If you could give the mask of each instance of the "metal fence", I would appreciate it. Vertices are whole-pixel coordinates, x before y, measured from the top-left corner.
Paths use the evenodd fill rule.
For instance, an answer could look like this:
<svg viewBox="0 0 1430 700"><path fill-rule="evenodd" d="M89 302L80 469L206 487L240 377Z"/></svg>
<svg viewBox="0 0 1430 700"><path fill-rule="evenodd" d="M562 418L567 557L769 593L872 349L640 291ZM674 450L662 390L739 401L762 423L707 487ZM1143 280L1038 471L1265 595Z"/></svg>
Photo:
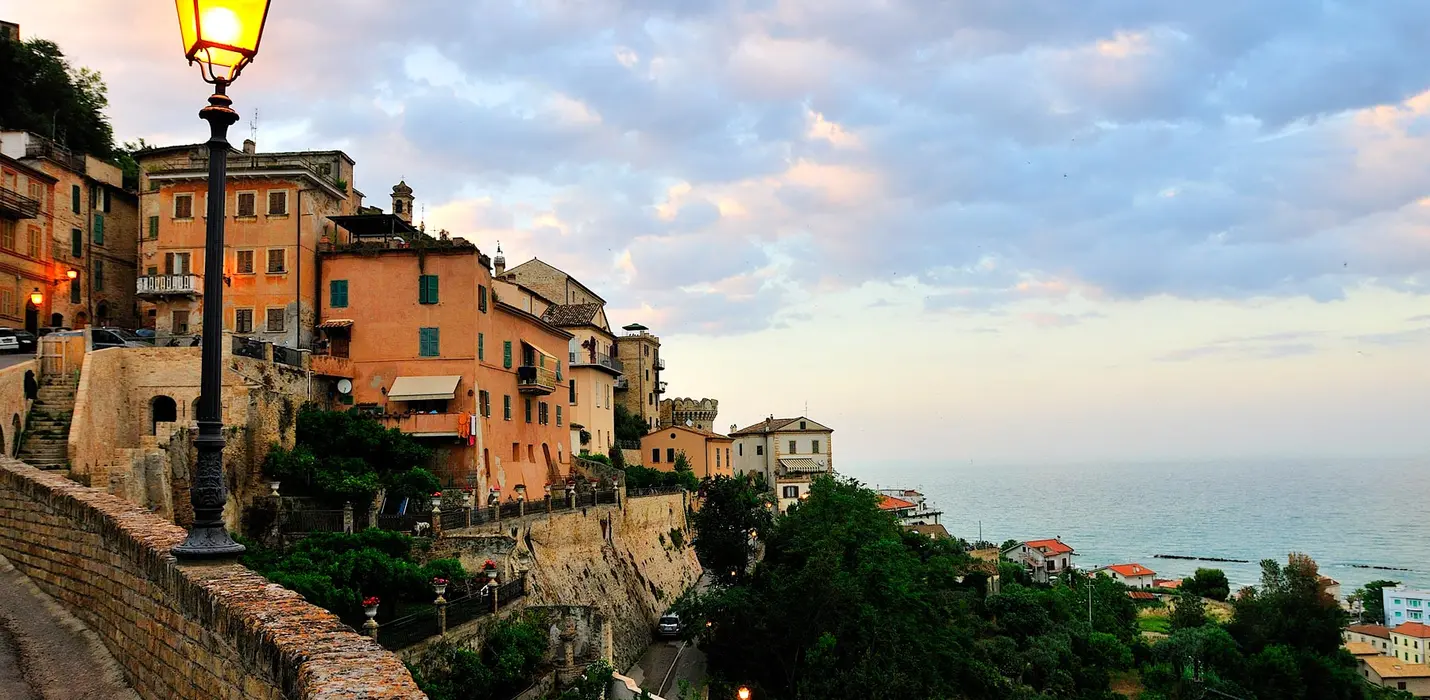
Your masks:
<svg viewBox="0 0 1430 700"><path fill-rule="evenodd" d="M483 587L475 593L452 601L448 604L447 615L447 624L449 629L491 613L493 609L490 588ZM526 577L523 575L499 585L497 589L497 608L504 607L524 596Z"/></svg>
<svg viewBox="0 0 1430 700"><path fill-rule="evenodd" d="M240 336L233 336L233 343L232 354L262 360L267 359L264 348L265 342L258 340Z"/></svg>
<svg viewBox="0 0 1430 700"><path fill-rule="evenodd" d="M382 624L379 630L379 643L386 648L394 651L399 650L440 634L439 622L435 606Z"/></svg>
<svg viewBox="0 0 1430 700"><path fill-rule="evenodd" d="M522 504L515 502L507 502L500 505L500 515L502 519L520 517L522 513Z"/></svg>
<svg viewBox="0 0 1430 700"><path fill-rule="evenodd" d="M483 585L475 593L450 601L447 606L446 621L448 629L482 617L503 608L524 597L526 590L526 576L522 575L497 586L495 605L492 599L492 589ZM388 650L397 651L421 642L442 633L435 606L385 623L379 629L379 643Z"/></svg>
<svg viewBox="0 0 1430 700"><path fill-rule="evenodd" d="M393 514L378 514L377 519L378 528L385 530L411 532L418 523L431 524L431 513L430 513L416 514L412 513L399 515Z"/></svg>
<svg viewBox="0 0 1430 700"><path fill-rule="evenodd" d="M661 487L638 489L627 489L627 498L635 498L673 494L683 492L683 487Z"/></svg>
<svg viewBox="0 0 1430 700"><path fill-rule="evenodd" d="M273 345L273 356L274 362L297 367L302 367L302 354L299 350L279 345Z"/></svg>
<svg viewBox="0 0 1430 700"><path fill-rule="evenodd" d="M300 534L318 532L345 532L344 511L340 510L296 510L284 512L280 515L280 531L285 534ZM360 521L355 513L354 522L366 522L366 516L364 512Z"/></svg>

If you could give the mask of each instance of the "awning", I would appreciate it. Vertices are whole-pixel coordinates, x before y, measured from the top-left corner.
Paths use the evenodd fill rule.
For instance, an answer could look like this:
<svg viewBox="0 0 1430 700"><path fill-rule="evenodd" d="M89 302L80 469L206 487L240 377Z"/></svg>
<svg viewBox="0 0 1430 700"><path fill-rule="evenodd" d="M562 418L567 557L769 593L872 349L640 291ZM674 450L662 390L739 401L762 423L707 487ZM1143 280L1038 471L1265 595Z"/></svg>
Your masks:
<svg viewBox="0 0 1430 700"><path fill-rule="evenodd" d="M354 323L354 321L350 319L333 319L319 323L317 328L324 329L350 328Z"/></svg>
<svg viewBox="0 0 1430 700"><path fill-rule="evenodd" d="M555 359L557 356L526 340L521 340L522 344L530 347L539 354L549 358Z"/></svg>
<svg viewBox="0 0 1430 700"><path fill-rule="evenodd" d="M817 463L815 459L806 457L790 457L778 459L779 463L787 472L800 473L821 473L827 471L825 467Z"/></svg>
<svg viewBox="0 0 1430 700"><path fill-rule="evenodd" d="M400 401L409 401L454 399L457 387L461 379L460 375L434 376L399 377L395 380L387 395L389 400Z"/></svg>

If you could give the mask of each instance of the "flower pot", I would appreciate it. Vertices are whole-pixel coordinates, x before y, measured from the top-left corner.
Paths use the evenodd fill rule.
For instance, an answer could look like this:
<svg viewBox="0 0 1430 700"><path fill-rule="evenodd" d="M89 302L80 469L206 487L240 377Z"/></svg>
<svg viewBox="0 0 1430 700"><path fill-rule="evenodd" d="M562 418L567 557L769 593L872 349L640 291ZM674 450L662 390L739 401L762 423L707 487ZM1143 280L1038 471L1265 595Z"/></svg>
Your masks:
<svg viewBox="0 0 1430 700"><path fill-rule="evenodd" d="M378 611L378 606L376 605L365 607L364 612L367 618L370 620L374 619Z"/></svg>
<svg viewBox="0 0 1430 700"><path fill-rule="evenodd" d="M438 597L444 596L446 591L448 587L448 584L434 584L434 589Z"/></svg>
<svg viewBox="0 0 1430 700"><path fill-rule="evenodd" d="M271 496L275 497L279 497L280 480L274 480L269 483L271 491Z"/></svg>

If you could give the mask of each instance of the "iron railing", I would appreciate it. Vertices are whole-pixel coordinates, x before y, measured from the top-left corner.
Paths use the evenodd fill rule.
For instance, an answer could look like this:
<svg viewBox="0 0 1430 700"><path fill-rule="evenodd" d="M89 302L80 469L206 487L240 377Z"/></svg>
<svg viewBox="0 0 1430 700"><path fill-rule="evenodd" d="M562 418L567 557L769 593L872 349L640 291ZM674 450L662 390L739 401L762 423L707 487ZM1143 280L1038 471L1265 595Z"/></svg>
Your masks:
<svg viewBox="0 0 1430 700"><path fill-rule="evenodd" d="M266 355L264 346L267 345L263 341L251 338L234 335L233 340L232 354L262 360L266 360Z"/></svg>
<svg viewBox="0 0 1430 700"><path fill-rule="evenodd" d="M641 450L640 440L625 440L617 439L614 443L617 448L622 449Z"/></svg>
<svg viewBox="0 0 1430 700"><path fill-rule="evenodd" d="M274 362L297 367L302 367L302 354L300 350L278 345L273 345L273 358Z"/></svg>
<svg viewBox="0 0 1430 700"><path fill-rule="evenodd" d="M27 158L43 158L48 159L74 172L82 174L86 174L86 164L84 155L72 151L50 140L37 137L31 134L27 140L25 151Z"/></svg>
<svg viewBox="0 0 1430 700"><path fill-rule="evenodd" d="M38 216L40 205L38 201L7 188L0 188L0 214L5 214L11 217L25 219L32 219Z"/></svg>
<svg viewBox="0 0 1430 700"><path fill-rule="evenodd" d="M676 486L677 487L660 487L636 489L627 489L627 498L635 498L673 494L683 492L684 488Z"/></svg>
<svg viewBox="0 0 1430 700"><path fill-rule="evenodd" d="M379 629L379 643L384 647L393 651L399 650L440 634L439 622L435 606L420 611L382 624Z"/></svg>
<svg viewBox="0 0 1430 700"><path fill-rule="evenodd" d="M619 373L623 371L623 362L607 354L583 352L569 352L569 363L571 367L582 366L602 366Z"/></svg>
<svg viewBox="0 0 1430 700"><path fill-rule="evenodd" d="M431 512L427 513L389 514L379 514L377 518L378 528L385 530L398 531L411 533L418 523L431 524Z"/></svg>
<svg viewBox="0 0 1430 700"><path fill-rule="evenodd" d="M162 274L160 275L149 275L138 277L136 281L136 293L141 295L148 294L202 294L201 277L195 274Z"/></svg>
<svg viewBox="0 0 1430 700"><path fill-rule="evenodd" d="M523 598L526 593L526 576L522 575L497 586L495 604L492 598L492 588L482 585L475 593L451 600L447 603L446 621L448 629L484 617ZM442 633L435 606L382 624L379 629L379 644L391 651L399 651Z"/></svg>

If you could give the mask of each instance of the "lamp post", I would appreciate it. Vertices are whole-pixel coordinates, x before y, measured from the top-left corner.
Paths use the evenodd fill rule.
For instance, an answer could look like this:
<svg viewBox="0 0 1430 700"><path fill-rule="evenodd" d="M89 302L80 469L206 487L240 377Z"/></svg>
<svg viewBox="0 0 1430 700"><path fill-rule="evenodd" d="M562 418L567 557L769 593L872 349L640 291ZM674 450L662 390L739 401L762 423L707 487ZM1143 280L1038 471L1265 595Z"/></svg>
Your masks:
<svg viewBox="0 0 1430 700"><path fill-rule="evenodd" d="M207 143L209 160L201 356L201 385L198 410L197 462L192 481L191 498L195 518L185 541L171 550L176 557L188 559L218 558L241 554L245 548L231 539L222 518L226 495L222 466L225 441L222 432L221 397L222 372L221 345L223 321L223 279L226 160L230 149L226 130L239 119L225 91L257 52L270 0L175 0L185 55L191 64L198 62L204 80L216 87L199 116L210 124L211 136Z"/></svg>

